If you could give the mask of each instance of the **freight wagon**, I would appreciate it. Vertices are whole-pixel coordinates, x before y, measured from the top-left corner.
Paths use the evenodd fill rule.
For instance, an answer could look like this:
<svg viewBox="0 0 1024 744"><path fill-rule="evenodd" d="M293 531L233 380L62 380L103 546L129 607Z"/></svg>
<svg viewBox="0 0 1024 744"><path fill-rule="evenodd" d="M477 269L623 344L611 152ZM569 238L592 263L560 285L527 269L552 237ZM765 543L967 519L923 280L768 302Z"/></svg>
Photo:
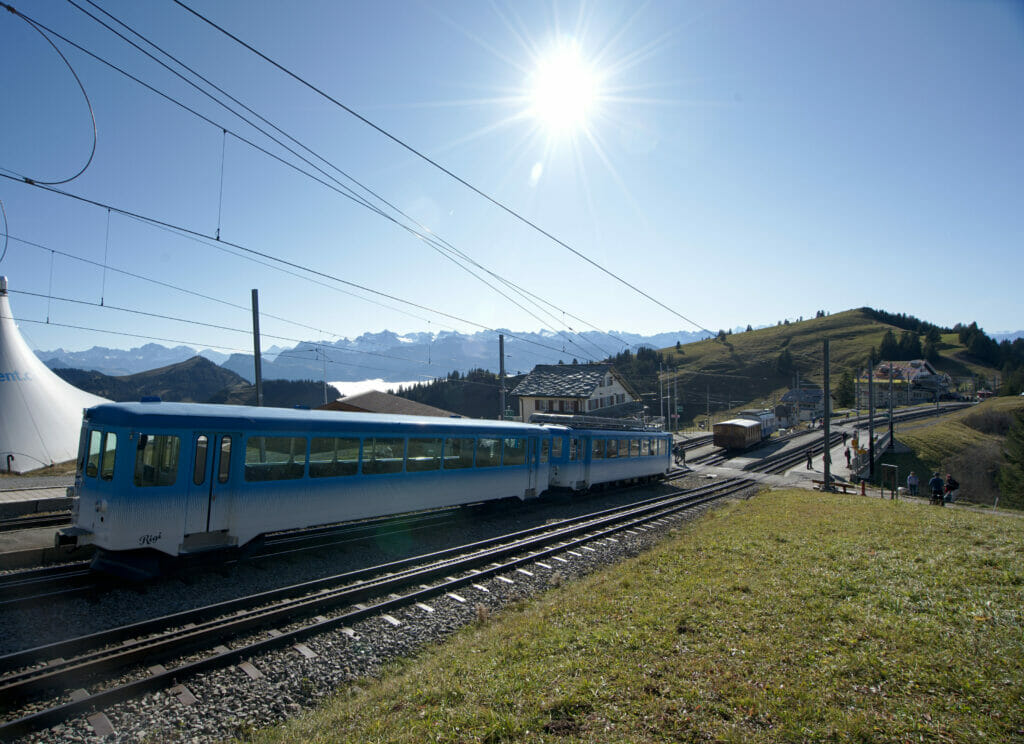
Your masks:
<svg viewBox="0 0 1024 744"><path fill-rule="evenodd" d="M716 423L713 426L713 445L729 450L738 451L747 449L761 442L763 438L763 429L760 421L748 419L733 419L722 422Z"/></svg>

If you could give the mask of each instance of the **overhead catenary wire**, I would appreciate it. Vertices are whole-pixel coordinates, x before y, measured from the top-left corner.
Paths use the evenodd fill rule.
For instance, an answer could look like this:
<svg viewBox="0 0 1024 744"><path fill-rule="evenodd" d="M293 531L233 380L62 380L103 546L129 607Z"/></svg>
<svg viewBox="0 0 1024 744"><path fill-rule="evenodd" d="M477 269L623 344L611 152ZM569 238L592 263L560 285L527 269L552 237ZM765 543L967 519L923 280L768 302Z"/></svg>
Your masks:
<svg viewBox="0 0 1024 744"><path fill-rule="evenodd" d="M335 179L318 166L232 108L216 98L86 10L72 0L66 0L74 7L223 108L239 118L332 181L345 191L333 190L396 224L443 255L450 250L462 260L472 264L523 296L539 300L565 314L565 310L525 290L520 286L484 267L370 188L283 130L137 31L90 0L85 0L99 11L243 109L334 170L417 227L419 231L411 229ZM159 91L106 60L51 30L50 32L123 75L181 107L210 124L216 123L170 96ZM260 147L236 132L230 133L238 139L324 185L331 186L308 172ZM543 321L534 313L449 256L447 258L524 311L543 325ZM607 356L611 354L592 341L579 336ZM223 192L223 156L222 152L221 175L221 196ZM220 213L216 237L220 238ZM221 126L225 137L229 130ZM557 322L557 318L544 311L550 317ZM588 323L594 330L600 330ZM579 345L565 337L574 345Z"/></svg>
<svg viewBox="0 0 1024 744"><path fill-rule="evenodd" d="M521 222L580 258L615 280L702 331L711 332L707 328L692 320L600 264L555 236L521 214L483 191L394 135L276 61L179 0L172 0L178 5L196 17L315 93L338 107L425 162L437 169Z"/></svg>
<svg viewBox="0 0 1024 744"><path fill-rule="evenodd" d="M7 10L13 15L20 18L36 31L50 45L65 64L78 85L88 108L92 125L92 143L89 154L84 165L70 177L58 180L48 181L30 177L23 174L18 174L24 181L49 185L59 185L75 180L87 170L95 157L98 139L98 130L94 110L84 85L69 61L43 29L37 24L6 3L0 2L0 6Z"/></svg>
<svg viewBox="0 0 1024 744"><path fill-rule="evenodd" d="M10 239L45 251L91 265L99 267L169 289L178 291L197 298L216 303L242 311L247 314L251 311L249 307L204 294L166 282L111 266L55 249L11 235ZM54 297L21 290L9 290L16 293L82 304L87 304L108 309L114 309L189 323L227 330L243 332L247 334L252 331L230 328L191 320L170 317L163 313L151 313L112 306L74 299ZM263 313L263 316L321 333L323 330L299 322L268 313ZM309 341L280 336L272 336L273 338L301 343L306 343ZM338 348L355 353L371 353L364 350L354 349L350 347L339 347L335 345L334 348ZM394 356L395 360L414 362L417 360ZM446 361L453 362L458 361L449 357ZM337 336L341 334L331 334Z"/></svg>
<svg viewBox="0 0 1024 744"><path fill-rule="evenodd" d="M398 297L394 295L343 279L326 272L316 269L251 248L246 247L234 242L221 240L214 243L227 245L251 255L255 255L282 265L348 286L462 323L490 331L497 331L485 325L456 315ZM0 173L0 177L9 179L14 182L31 186L58 195L98 207L108 208L123 215L132 217L155 225L159 225L179 231L183 233L212 240L212 238L194 230L150 217L47 185L25 182L6 174ZM558 352L557 348L524 338L527 343L532 343Z"/></svg>
<svg viewBox="0 0 1024 744"><path fill-rule="evenodd" d="M140 221L150 225L158 227L162 229L168 229L174 231L178 234L182 234L186 237L193 239L197 239L198 233L189 234L187 233L180 233L176 232L184 229L176 226L171 225L167 223L160 223L149 218L144 217L120 210L115 210L119 213L129 217L133 219L137 219ZM559 350L553 347L541 344L536 344L538 343L534 341L529 339L521 339L526 343L539 345L549 349L553 351L558 352ZM515 286L515 285L509 282L502 277L497 275L492 272L488 272L493 276L500 281L504 282L508 285ZM449 316L462 322L467 322L471 324L478 326L477 327L485 328L487 327L480 324L475 324L471 321L467 321L456 316ZM432 237L428 235L427 236L421 235L416 236L427 241L428 242L432 242ZM608 355L606 351L595 345L595 348L598 348L599 351ZM540 298L535 295L531 295L534 297L543 302L548 302ZM429 312L438 312L428 308L422 308ZM364 288L360 287L360 289L367 291L374 292L374 290L369 290L368 288ZM280 319L290 323L295 323L295 321L284 319ZM574 341L567 339L568 343L576 345ZM59 190L53 190L57 193L62 193L66 195L66 193ZM201 235L204 241L208 239L206 235ZM308 277L302 277L305 279L311 281L316 281ZM108 217L110 211L115 208L108 207ZM101 305L103 301L104 303L104 298L101 292ZM557 309L557 306L550 303L546 303ZM304 326L314 330L319 330L312 327L312 326ZM399 298L393 298L399 302L404 302ZM507 334L511 338L515 338L514 334ZM620 339L617 339L629 346L631 345ZM366 298L360 298L366 301L373 301ZM486 329L492 332L498 332L493 329ZM270 260L278 260L271 256ZM242 247L240 247L241 250L249 250ZM302 270L309 270L305 267L302 267ZM5 245L6 243L6 230L5 232ZM565 314L566 311L558 309ZM376 209L372 205L368 205L372 208ZM280 270L284 270L280 267L276 267ZM61 254L70 256L72 254ZM123 272L125 273L130 275L130 272ZM568 314L572 317L577 317L570 314ZM306 173L305 172L300 169L300 172ZM272 152L267 154L269 154L273 156ZM51 261L53 254L51 252ZM465 257L470 261L473 259L468 259L468 257ZM215 124L213 121L209 123ZM250 143L246 143L251 145L254 143ZM522 287L517 289L522 290ZM563 348L562 352L566 351ZM479 263L475 265L480 266ZM375 194L379 199L380 197ZM31 185L37 185L36 183ZM335 286L334 289L338 289ZM72 257L75 258L80 258L78 257ZM232 303L226 303L229 304L234 304ZM297 324L300 325L305 325L303 324ZM464 256L466 254L461 254ZM328 286L327 284L323 286ZM341 289L337 291L342 291ZM261 150L265 152L265 150ZM372 191L369 193L373 193ZM407 215L403 215L407 217ZM571 328L570 326L570 330L572 330ZM82 47L77 47L80 48ZM282 161L285 162L287 161ZM90 200L85 200L88 201ZM287 272L290 273L292 272ZM528 293L531 294L533 293ZM588 342L591 343L593 342Z"/></svg>

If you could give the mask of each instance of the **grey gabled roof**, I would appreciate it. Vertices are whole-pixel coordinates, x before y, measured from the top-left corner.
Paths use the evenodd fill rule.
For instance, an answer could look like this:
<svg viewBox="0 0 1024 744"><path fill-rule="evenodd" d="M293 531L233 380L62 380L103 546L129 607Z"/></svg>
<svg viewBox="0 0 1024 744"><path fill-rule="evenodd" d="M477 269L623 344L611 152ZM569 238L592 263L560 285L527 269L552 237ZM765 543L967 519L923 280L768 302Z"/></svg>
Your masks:
<svg viewBox="0 0 1024 744"><path fill-rule="evenodd" d="M818 405L822 403L824 395L823 390L819 389L805 388L791 389L782 396L781 401L785 403L797 403L801 405Z"/></svg>
<svg viewBox="0 0 1024 744"><path fill-rule="evenodd" d="M610 373L614 374L612 366L607 364L582 364L564 365L537 365L531 373L512 391L512 395L519 396L578 398L589 398L595 389L602 385L605 376ZM621 378L615 375L616 379L622 384Z"/></svg>

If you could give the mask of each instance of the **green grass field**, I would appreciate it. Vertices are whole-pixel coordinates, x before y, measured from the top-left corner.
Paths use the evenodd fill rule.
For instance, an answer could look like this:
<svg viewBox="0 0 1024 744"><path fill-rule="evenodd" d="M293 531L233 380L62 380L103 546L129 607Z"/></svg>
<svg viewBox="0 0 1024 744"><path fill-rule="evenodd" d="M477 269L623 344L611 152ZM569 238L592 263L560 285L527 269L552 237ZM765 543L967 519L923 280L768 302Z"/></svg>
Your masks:
<svg viewBox="0 0 1024 744"><path fill-rule="evenodd" d="M580 582L553 588L543 595L462 630L449 642L391 666L380 679L363 681L341 690L329 706L255 736L258 742L818 742L982 742L1024 740L1024 519L1014 516L803 491L785 491L734 502L681 529L654 550Z"/></svg>

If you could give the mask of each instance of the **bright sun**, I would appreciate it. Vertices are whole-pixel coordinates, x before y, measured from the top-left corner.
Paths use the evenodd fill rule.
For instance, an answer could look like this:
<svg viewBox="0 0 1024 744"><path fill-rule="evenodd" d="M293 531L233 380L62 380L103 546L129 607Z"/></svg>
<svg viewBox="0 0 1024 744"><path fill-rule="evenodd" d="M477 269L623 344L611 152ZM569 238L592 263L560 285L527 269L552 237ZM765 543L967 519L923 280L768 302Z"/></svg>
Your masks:
<svg viewBox="0 0 1024 744"><path fill-rule="evenodd" d="M582 57L578 45L567 41L539 60L530 82L530 114L541 122L552 135L571 135L586 128L600 95L600 82L598 74Z"/></svg>

